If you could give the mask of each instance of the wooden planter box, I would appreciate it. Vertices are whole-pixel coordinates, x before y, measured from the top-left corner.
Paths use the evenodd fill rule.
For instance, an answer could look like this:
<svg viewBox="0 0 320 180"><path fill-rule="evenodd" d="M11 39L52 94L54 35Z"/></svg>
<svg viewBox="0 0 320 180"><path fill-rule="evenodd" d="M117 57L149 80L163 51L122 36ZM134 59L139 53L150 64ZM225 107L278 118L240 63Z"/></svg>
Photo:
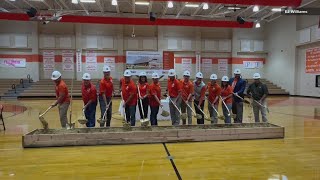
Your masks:
<svg viewBox="0 0 320 180"><path fill-rule="evenodd" d="M180 126L174 127L174 126L142 127L132 127L131 130L126 130L122 127L100 128L78 128L70 130L64 129L50 129L46 131L42 129L37 129L27 134L22 137L22 143L24 148L33 147L46 147L69 146L103 145L128 144L155 143L186 142L216 141L221 140L233 140L256 139L284 138L284 127L280 127L269 123L245 123L243 124L235 124L227 125L223 124L211 125L200 125Z"/></svg>

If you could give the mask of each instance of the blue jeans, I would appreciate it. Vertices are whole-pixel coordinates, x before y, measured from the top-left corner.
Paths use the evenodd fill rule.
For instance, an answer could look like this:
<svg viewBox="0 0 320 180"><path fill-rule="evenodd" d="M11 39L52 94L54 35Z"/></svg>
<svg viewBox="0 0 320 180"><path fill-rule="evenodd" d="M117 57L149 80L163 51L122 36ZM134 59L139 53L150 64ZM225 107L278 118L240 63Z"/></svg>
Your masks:
<svg viewBox="0 0 320 180"><path fill-rule="evenodd" d="M86 124L87 127L95 127L96 116L95 118L96 110L97 102L92 102L94 103L89 104L85 111L85 116L87 120L88 118L88 122Z"/></svg>
<svg viewBox="0 0 320 180"><path fill-rule="evenodd" d="M226 104L230 112L230 114L228 117L228 111L224 104L222 104L223 115L225 116L225 123L227 124L231 124L231 116L232 104Z"/></svg>
<svg viewBox="0 0 320 180"><path fill-rule="evenodd" d="M195 110L197 114L201 114L202 116L202 118L201 119L197 119L197 124L204 124L204 114L200 111L198 107L197 107L199 103L199 101L194 100L194 104ZM205 102L204 100L200 107L203 112Z"/></svg>
<svg viewBox="0 0 320 180"><path fill-rule="evenodd" d="M155 106L155 107L150 106L151 112L150 117L151 125L153 126L157 126L158 124L157 120L157 116L159 111L159 106Z"/></svg>
<svg viewBox="0 0 320 180"><path fill-rule="evenodd" d="M104 127L105 123L106 125L106 127L110 127L112 112L112 101L109 106L109 108L106 114L106 121L101 121L100 126L100 127ZM101 113L101 119L103 118L103 114L104 114L106 109L106 105L104 101L102 96L100 94L99 96L99 101ZM108 104L111 100L111 98L110 97L106 97L107 102Z"/></svg>
<svg viewBox="0 0 320 180"><path fill-rule="evenodd" d="M131 126L135 126L136 119L135 114L136 116L136 105L132 105L132 106L127 105L125 106L126 120L128 124L130 121Z"/></svg>

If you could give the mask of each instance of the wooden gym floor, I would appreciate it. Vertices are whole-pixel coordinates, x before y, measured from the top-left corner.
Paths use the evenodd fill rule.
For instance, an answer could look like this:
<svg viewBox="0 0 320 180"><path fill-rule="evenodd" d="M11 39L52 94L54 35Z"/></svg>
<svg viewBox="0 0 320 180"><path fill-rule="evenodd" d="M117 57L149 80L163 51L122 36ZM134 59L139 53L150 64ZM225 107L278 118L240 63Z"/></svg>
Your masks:
<svg viewBox="0 0 320 180"><path fill-rule="evenodd" d="M320 109L316 110L320 103L320 99L293 97L272 97L268 99L270 112L268 116L269 122L286 127L285 139L265 140L230 141L194 143L134 145L108 146L76 147L23 149L21 145L21 135L36 128L40 128L38 117L39 111L43 112L54 100L25 100L0 102L6 106L7 110L4 114L7 131L0 130L0 179L113 179L146 179L161 180L178 179L178 175L183 179L228 179L232 180L241 179L254 179L263 180L290 179L313 180L320 179ZM50 128L59 128L57 107L46 114L45 119L49 121ZM81 116L82 100L73 100L73 121ZM119 100L116 100L113 106L114 117L119 118L118 112ZM113 119L112 126L121 126L121 120ZM249 110L245 106L244 118L248 121ZM169 125L170 121L160 122L160 125ZM97 114L100 115L100 111L97 107Z"/></svg>

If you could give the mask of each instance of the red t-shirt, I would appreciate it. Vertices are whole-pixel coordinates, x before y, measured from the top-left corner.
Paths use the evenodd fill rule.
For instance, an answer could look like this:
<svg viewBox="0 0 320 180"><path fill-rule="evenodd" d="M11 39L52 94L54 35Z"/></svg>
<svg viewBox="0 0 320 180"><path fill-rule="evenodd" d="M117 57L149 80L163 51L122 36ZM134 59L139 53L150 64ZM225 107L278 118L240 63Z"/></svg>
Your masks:
<svg viewBox="0 0 320 180"><path fill-rule="evenodd" d="M156 83L153 83L149 85L149 94L150 94L149 98L149 102L150 106L155 107L160 105L156 100L154 96L155 94L158 98L160 102L161 100L161 88L159 83L155 84Z"/></svg>
<svg viewBox="0 0 320 180"><path fill-rule="evenodd" d="M84 104L86 104L90 101L88 100L93 100L91 101L96 102L97 100L97 91L95 87L91 82L89 86L90 87L85 87L85 86L82 82L82 97Z"/></svg>
<svg viewBox="0 0 320 180"><path fill-rule="evenodd" d="M122 87L121 88L124 101L127 101L130 95L132 94L133 96L133 98L126 104L130 106L137 105L137 97L138 99L137 92L137 88L133 81L131 80L128 84L124 83L122 83Z"/></svg>
<svg viewBox="0 0 320 180"><path fill-rule="evenodd" d="M217 96L220 96L221 92L221 88L217 83L213 84L212 85L210 81L207 86L207 87L209 94L208 99L210 103L214 103L213 102ZM219 104L219 99L218 99L215 104L215 105Z"/></svg>
<svg viewBox="0 0 320 180"><path fill-rule="evenodd" d="M140 84L139 82L138 87L139 85L140 96L143 97L148 94L147 93L147 92L149 88L149 84L148 83Z"/></svg>
<svg viewBox="0 0 320 180"><path fill-rule="evenodd" d="M167 87L169 92L169 96L173 98L177 97L179 93L181 90L181 83L178 81L180 80L174 79L172 82L169 78L168 81L168 85Z"/></svg>
<svg viewBox="0 0 320 180"><path fill-rule="evenodd" d="M104 78L102 80L101 78L100 84L100 88L99 86L100 92L101 96L104 92L106 96L107 97L111 97L113 92L113 81L111 76L108 80Z"/></svg>
<svg viewBox="0 0 320 180"><path fill-rule="evenodd" d="M60 101L60 104L67 102L70 102L70 98L69 96L68 89L64 81L62 79L58 85L57 84L55 88L56 94L56 98L59 98L59 95L63 93L66 95L64 97L61 103Z"/></svg>
<svg viewBox="0 0 320 180"><path fill-rule="evenodd" d="M223 97L227 97L229 95L233 93L232 87L229 85L225 88L222 88L221 92L221 96ZM232 104L232 96L228 98L223 101L227 104Z"/></svg>
<svg viewBox="0 0 320 180"><path fill-rule="evenodd" d="M181 93L183 100L185 100L186 101L189 95L194 93L194 87L193 83L189 80L190 81L186 82L183 80L181 80L181 87L182 95Z"/></svg>

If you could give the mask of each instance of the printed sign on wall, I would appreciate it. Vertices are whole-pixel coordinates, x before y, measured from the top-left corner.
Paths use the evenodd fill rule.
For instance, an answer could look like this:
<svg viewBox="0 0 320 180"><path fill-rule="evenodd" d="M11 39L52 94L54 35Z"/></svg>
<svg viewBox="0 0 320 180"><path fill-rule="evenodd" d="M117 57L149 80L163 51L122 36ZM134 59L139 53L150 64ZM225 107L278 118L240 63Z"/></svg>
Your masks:
<svg viewBox="0 0 320 180"><path fill-rule="evenodd" d="M48 72L52 72L54 70L55 66L55 52L52 50L44 50L43 53L43 65L44 71Z"/></svg>
<svg viewBox="0 0 320 180"><path fill-rule="evenodd" d="M186 71L192 72L192 59L190 58L182 58L182 70L183 72Z"/></svg>
<svg viewBox="0 0 320 180"><path fill-rule="evenodd" d="M243 61L243 65L245 69L259 69L263 67L263 61Z"/></svg>
<svg viewBox="0 0 320 180"><path fill-rule="evenodd" d="M96 53L94 52L87 52L86 57L86 72L96 72L97 70L97 60Z"/></svg>
<svg viewBox="0 0 320 180"><path fill-rule="evenodd" d="M63 50L62 53L62 70L65 71L74 71L74 54L72 50Z"/></svg>
<svg viewBox="0 0 320 180"><path fill-rule="evenodd" d="M219 70L220 74L225 75L227 75L228 71L228 59L218 59L218 72Z"/></svg>
<svg viewBox="0 0 320 180"><path fill-rule="evenodd" d="M82 72L82 55L81 51L77 51L76 54L76 68L77 72Z"/></svg>
<svg viewBox="0 0 320 180"><path fill-rule="evenodd" d="M111 69L111 71L115 71L115 57L104 57L104 65L109 66Z"/></svg>
<svg viewBox="0 0 320 180"><path fill-rule="evenodd" d="M26 59L24 58L0 58L0 67L19 68L25 68L26 66Z"/></svg>
<svg viewBox="0 0 320 180"><path fill-rule="evenodd" d="M316 47L318 48L311 48L306 50L306 67L305 72L308 73L316 73L320 72L320 47Z"/></svg>
<svg viewBox="0 0 320 180"><path fill-rule="evenodd" d="M213 70L212 59L202 59L201 70L203 74L205 77L209 77L213 72Z"/></svg>

